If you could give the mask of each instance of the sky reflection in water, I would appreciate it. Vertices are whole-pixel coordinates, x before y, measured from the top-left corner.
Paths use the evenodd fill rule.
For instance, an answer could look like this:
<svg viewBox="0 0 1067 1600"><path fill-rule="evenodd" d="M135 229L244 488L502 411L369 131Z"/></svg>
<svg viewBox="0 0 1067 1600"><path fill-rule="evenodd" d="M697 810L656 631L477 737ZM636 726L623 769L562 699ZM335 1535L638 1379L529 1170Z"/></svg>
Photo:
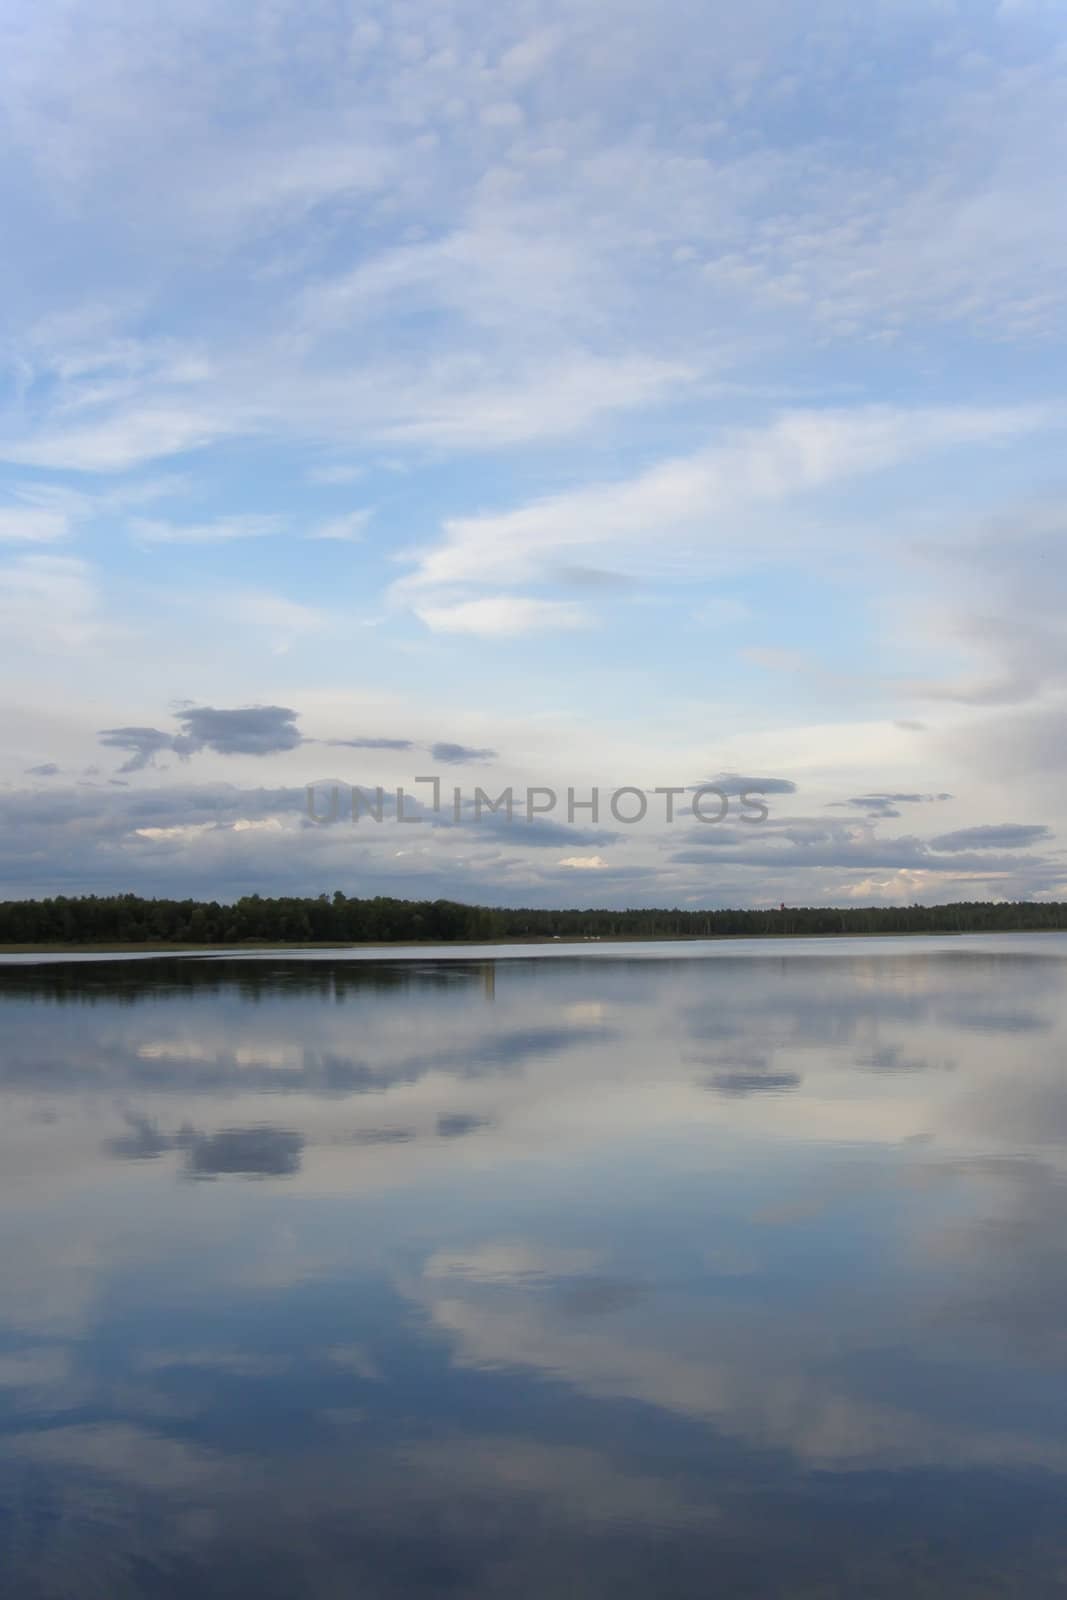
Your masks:
<svg viewBox="0 0 1067 1600"><path fill-rule="evenodd" d="M159 961L0 968L0 1568L20 1600L59 1596L602 1596L1057 1595L1067 1587L1067 1537L1061 1529L1067 1459L1067 937L1030 938L716 950L716 960L573 955L550 961Z"/></svg>

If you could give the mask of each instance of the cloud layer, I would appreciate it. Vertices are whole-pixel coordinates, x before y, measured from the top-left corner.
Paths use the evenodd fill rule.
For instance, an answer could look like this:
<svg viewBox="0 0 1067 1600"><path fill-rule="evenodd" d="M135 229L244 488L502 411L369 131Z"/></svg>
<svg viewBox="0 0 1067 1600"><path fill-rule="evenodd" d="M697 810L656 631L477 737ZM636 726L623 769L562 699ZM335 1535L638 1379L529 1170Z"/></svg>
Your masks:
<svg viewBox="0 0 1067 1600"><path fill-rule="evenodd" d="M319 774L321 757L346 783L485 770L495 787L680 789L708 774L792 785L758 791L783 829L657 839L629 828L573 849L561 841L556 863L596 859L586 878L607 901L1059 894L1067 645L1061 454L1066 415L1056 381L1067 331L1067 228L1056 176L1067 158L1063 17L1041 2L971 8L819 0L818 15L773 0L700 7L418 0L401 15L373 4L198 5L155 18L150 29L125 0L34 11L0 22L1 175L11 246L0 272L0 785L14 807L28 783L97 797L63 863L23 853L41 885L60 875L114 889L123 859L102 861L114 789L177 794L176 780L293 791ZM397 840L374 869L402 887L416 867L444 891L474 897L566 894L584 868L536 866L498 840L499 862ZM267 888L319 870L260 828L256 866ZM163 827L169 852L219 850L219 840L185 835L180 801Z"/></svg>

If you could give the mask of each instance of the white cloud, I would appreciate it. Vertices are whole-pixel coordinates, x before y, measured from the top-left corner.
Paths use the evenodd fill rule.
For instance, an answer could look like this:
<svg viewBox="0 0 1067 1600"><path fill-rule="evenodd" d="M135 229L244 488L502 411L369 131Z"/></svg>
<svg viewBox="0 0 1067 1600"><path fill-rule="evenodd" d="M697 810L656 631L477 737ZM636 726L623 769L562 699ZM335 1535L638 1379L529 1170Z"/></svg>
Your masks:
<svg viewBox="0 0 1067 1600"><path fill-rule="evenodd" d="M672 554L699 560L731 546L733 529L715 519L828 487L842 480L882 470L908 459L955 446L1002 443L1039 427L1047 418L1035 408L902 409L873 407L852 411L794 411L765 426L736 433L698 453L665 461L630 479L575 490L507 512L446 520L444 542L422 555L414 573L397 586L401 595L432 586L523 581L538 577L550 562L577 561L609 544L614 552L622 546L655 568L669 570Z"/></svg>
<svg viewBox="0 0 1067 1600"><path fill-rule="evenodd" d="M825 3L820 28L784 0L627 7L624 25L605 32L600 9L539 0L532 9L416 2L410 15L361 19L327 0L171 11L150 29L113 26L126 6L72 1L0 22L0 87L11 137L3 154L15 264L4 312L0 458L13 464L0 537L40 552L68 531L101 543L98 565L9 566L1 607L12 681L28 649L62 661L74 724L116 725L115 680L136 677L143 695L293 701L335 673L347 616L320 539L355 540L373 502L376 539L344 546L344 566L376 632L366 706L336 734L402 726L382 709L410 666L441 658L458 676L421 677L429 739L452 734L459 677L491 641L600 624L586 705L574 706L573 648L506 653L479 688L479 710L510 734L475 737L549 762L546 729L563 726L567 760L592 763L593 709L600 772L639 776L654 750L664 780L713 771L849 771L847 790L955 788L960 765L993 787L1012 752L1050 786L1064 671L1060 530L1026 557L1016 522L997 532L1005 561L973 603L966 556L953 574L916 551L976 506L1037 483L1056 502L1058 439L1037 437L1065 309L1067 222L1056 189L1064 149L1064 70L1038 1L976 19L964 52L953 6ZM199 450L188 505L131 472L139 463ZM100 653L102 594L151 637L152 650ZM116 532L138 515L142 543L168 543L182 583L166 589ZM205 581L222 548L256 588L214 598ZM558 894L553 848L538 881L520 861L495 879L514 900L527 883ZM379 595L384 573L402 577L395 594L437 637L416 636ZM25 764L82 767L89 757L27 740ZM750 899L764 868L740 868L714 889ZM891 724L918 706L930 730L902 743ZM988 793L958 825L1009 813ZM689 893L694 875L656 869L665 892ZM210 649L189 650L197 626L211 630ZM918 863L871 861L877 877ZM1006 708L1032 698L1036 721ZM279 518L232 515L251 503ZM726 569L730 594L705 593ZM1014 642L989 619L1014 618Z"/></svg>
<svg viewBox="0 0 1067 1600"><path fill-rule="evenodd" d="M307 535L308 539L344 542L354 542L360 539L366 526L372 515L370 508L362 508L322 523L311 529Z"/></svg>
<svg viewBox="0 0 1067 1600"><path fill-rule="evenodd" d="M586 626L590 619L582 606L572 602L542 600L514 595L498 595L453 604L419 607L416 614L432 631L476 635L489 638L502 638L535 632L570 630Z"/></svg>
<svg viewBox="0 0 1067 1600"><path fill-rule="evenodd" d="M600 870L608 867L608 862L599 855L590 855L588 856L573 856L564 858L558 861L557 865L564 868L579 870Z"/></svg>
<svg viewBox="0 0 1067 1600"><path fill-rule="evenodd" d="M770 646L755 646L742 649L740 655L742 659L769 672L795 674L811 669L813 662L812 656L806 652Z"/></svg>
<svg viewBox="0 0 1067 1600"><path fill-rule="evenodd" d="M277 654L285 654L295 641L306 635L318 634L330 626L330 618L323 610L293 601L284 596L260 590L247 590L227 595L222 602L222 611L228 619L266 632L272 636L271 649Z"/></svg>
<svg viewBox="0 0 1067 1600"><path fill-rule="evenodd" d="M695 374L691 365L644 356L601 358L574 351L547 364L543 359L528 359L500 371L501 363L452 362L429 368L418 381L398 383L387 374L378 379L378 419L373 425L378 436L398 444L431 445L446 449L475 450L572 436L611 414L663 403L677 390L691 384Z"/></svg>
<svg viewBox="0 0 1067 1600"><path fill-rule="evenodd" d="M499 101L485 107L481 113L481 120L484 126L502 129L513 129L522 125L524 118L521 106L515 101Z"/></svg>
<svg viewBox="0 0 1067 1600"><path fill-rule="evenodd" d="M24 556L0 568L0 633L8 642L17 640L25 647L34 648L58 646L70 649L91 645L102 636L98 586L92 569L83 561L73 557L35 554Z"/></svg>
<svg viewBox="0 0 1067 1600"><path fill-rule="evenodd" d="M131 520L130 527L139 542L150 544L205 544L226 542L242 539L272 536L282 531L285 519L274 515L238 515L222 517L208 522L193 524L180 524L165 520L139 518Z"/></svg>
<svg viewBox="0 0 1067 1600"><path fill-rule="evenodd" d="M551 1247L526 1239L489 1240L469 1249L441 1249L428 1256L423 1268L423 1277L432 1281L456 1279L472 1283L503 1285L519 1285L585 1274L596 1270L601 1259L594 1251L562 1247Z"/></svg>
<svg viewBox="0 0 1067 1600"><path fill-rule="evenodd" d="M39 467L96 472L121 472L151 460L198 449L237 429L233 419L192 412L153 409L147 404L126 412L113 410L98 420L79 428L45 427L40 433L21 439L0 442L0 459Z"/></svg>
<svg viewBox="0 0 1067 1600"><path fill-rule="evenodd" d="M0 512L0 543L19 543L42 544L52 543L63 539L69 532L69 519L60 512L30 507L1 507Z"/></svg>
<svg viewBox="0 0 1067 1600"><path fill-rule="evenodd" d="M212 831L217 825L211 821L194 824L143 827L133 830L136 836L153 841L171 841L185 843L204 833Z"/></svg>
<svg viewBox="0 0 1067 1600"><path fill-rule="evenodd" d="M366 469L360 465L343 464L329 464L311 468L307 475L310 483L324 486L347 485L365 476Z"/></svg>
<svg viewBox="0 0 1067 1600"><path fill-rule="evenodd" d="M716 596L702 603L693 614L693 619L697 624L711 628L726 628L753 621L754 615L751 607L742 601L728 596Z"/></svg>

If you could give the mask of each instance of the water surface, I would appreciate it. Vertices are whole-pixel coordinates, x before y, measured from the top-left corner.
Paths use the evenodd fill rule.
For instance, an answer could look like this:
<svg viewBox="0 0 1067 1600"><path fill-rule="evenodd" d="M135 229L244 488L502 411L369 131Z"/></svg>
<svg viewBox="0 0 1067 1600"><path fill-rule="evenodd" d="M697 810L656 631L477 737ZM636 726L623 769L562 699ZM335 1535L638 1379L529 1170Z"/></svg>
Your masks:
<svg viewBox="0 0 1067 1600"><path fill-rule="evenodd" d="M526 952L280 955L4 965L0 984L0 1590L20 1599L114 1597L684 1596L1027 1596L1067 1593L1067 937L1043 935L949 940L774 941Z"/></svg>

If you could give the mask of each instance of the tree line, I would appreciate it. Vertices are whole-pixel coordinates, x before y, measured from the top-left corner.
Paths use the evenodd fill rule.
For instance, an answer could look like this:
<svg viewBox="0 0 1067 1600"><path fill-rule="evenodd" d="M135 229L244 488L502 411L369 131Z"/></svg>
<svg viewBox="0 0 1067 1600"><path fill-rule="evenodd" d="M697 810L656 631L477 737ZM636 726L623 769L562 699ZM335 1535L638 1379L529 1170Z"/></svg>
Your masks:
<svg viewBox="0 0 1067 1600"><path fill-rule="evenodd" d="M933 906L783 907L779 909L546 909L484 907L445 900L419 901L387 897L357 898L338 892L311 897L245 896L232 903L193 900L147 899L132 895L66 897L0 902L0 945L185 944L443 942L552 939L946 933L1067 929L1067 904L1058 902L962 902Z"/></svg>

